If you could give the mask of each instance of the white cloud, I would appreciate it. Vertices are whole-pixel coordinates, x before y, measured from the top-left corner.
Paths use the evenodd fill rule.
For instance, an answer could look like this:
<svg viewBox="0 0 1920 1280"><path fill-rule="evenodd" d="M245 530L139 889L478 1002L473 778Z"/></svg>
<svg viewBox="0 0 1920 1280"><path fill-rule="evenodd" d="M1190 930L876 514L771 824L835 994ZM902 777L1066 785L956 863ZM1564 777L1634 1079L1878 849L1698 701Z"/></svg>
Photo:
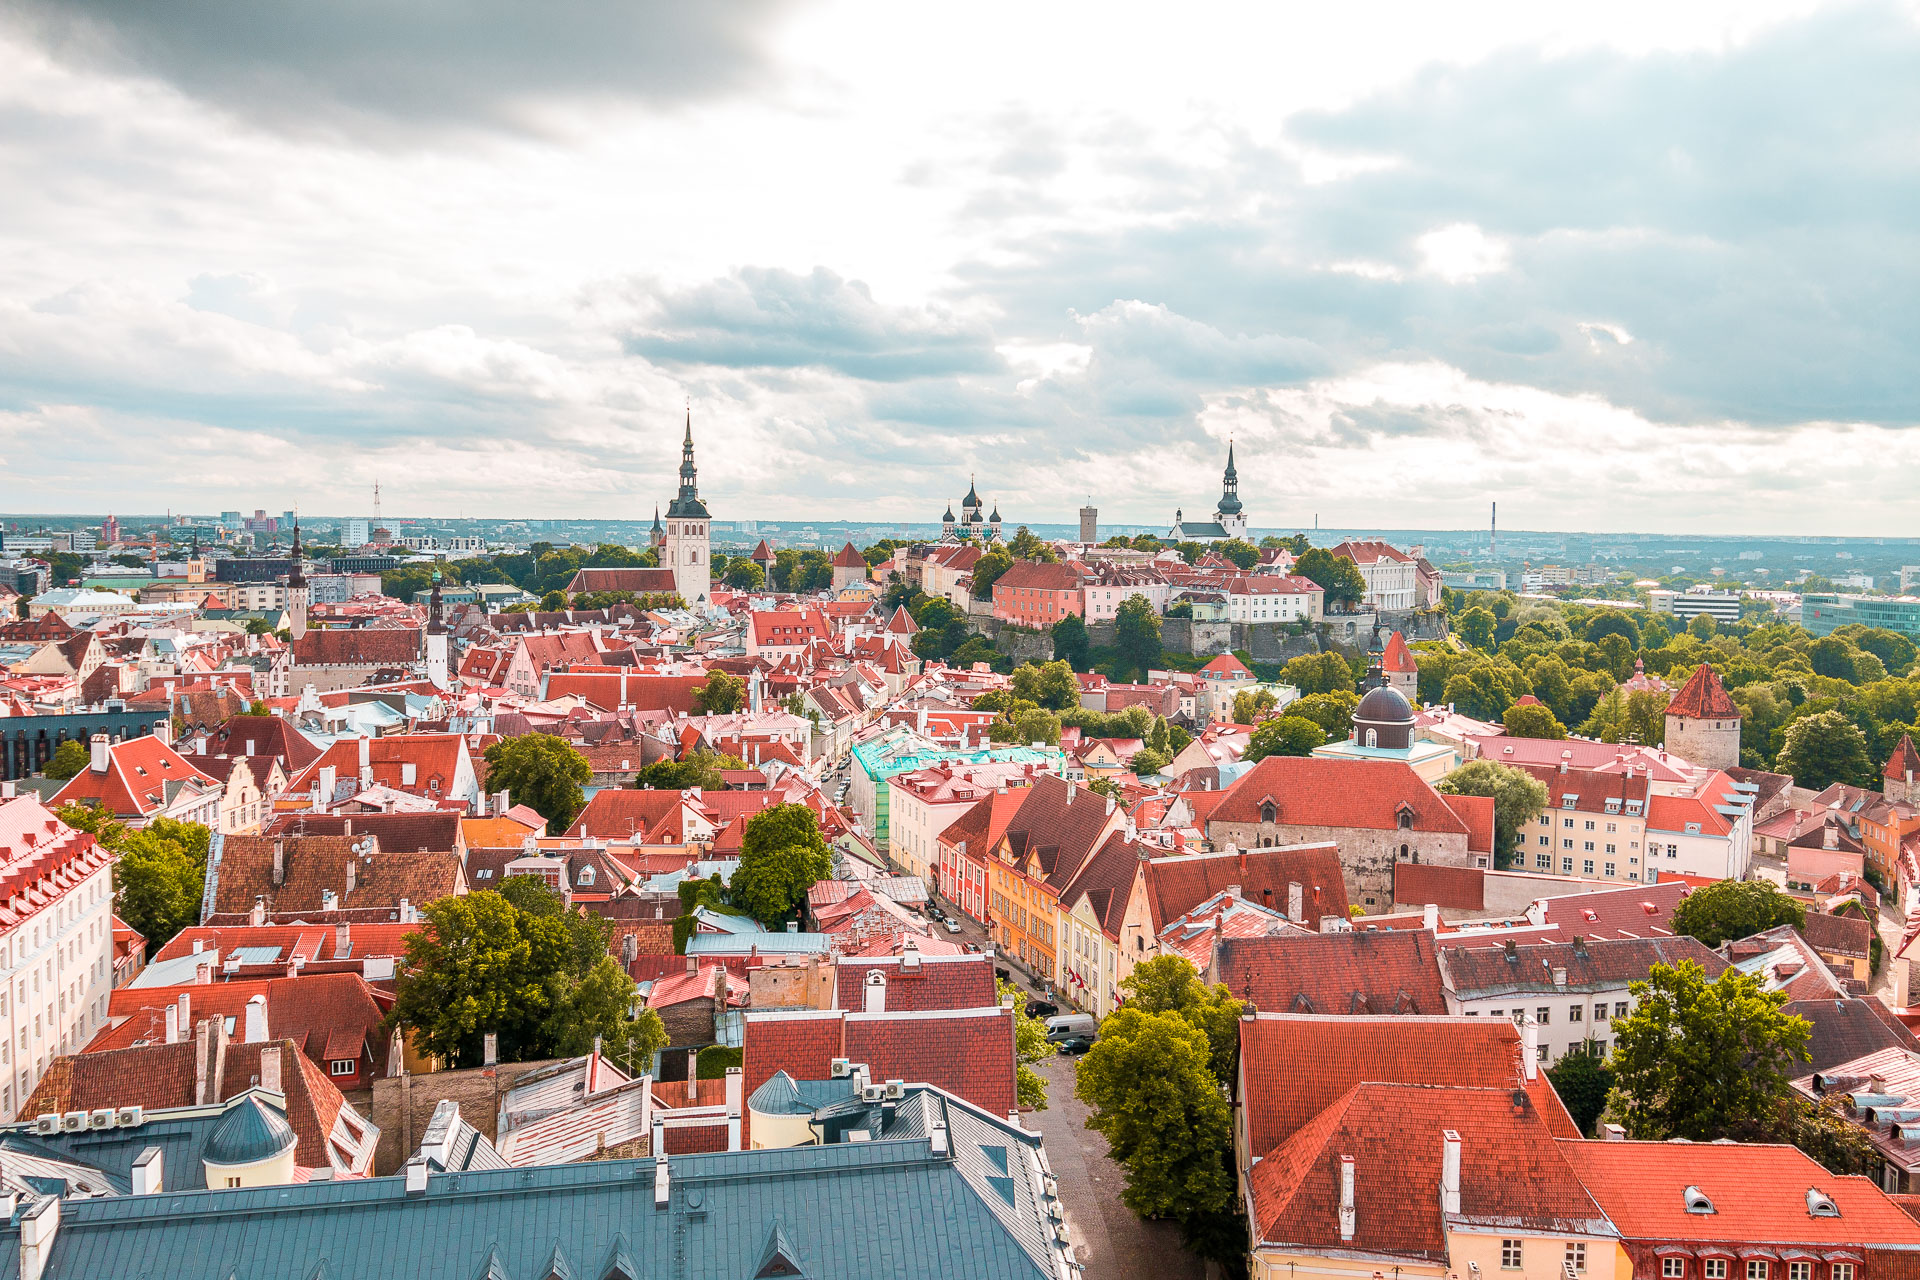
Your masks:
<svg viewBox="0 0 1920 1280"><path fill-rule="evenodd" d="M1600 349L1602 338L1616 346L1626 346L1632 344L1634 340L1633 335L1622 326L1603 322L1592 321L1579 323L1577 327L1586 335L1595 349Z"/></svg>
<svg viewBox="0 0 1920 1280"><path fill-rule="evenodd" d="M1511 258L1510 248L1504 240L1488 235L1477 226L1467 223L1456 223L1427 232L1419 237L1414 244L1421 257L1423 270L1451 283L1462 283L1507 270Z"/></svg>

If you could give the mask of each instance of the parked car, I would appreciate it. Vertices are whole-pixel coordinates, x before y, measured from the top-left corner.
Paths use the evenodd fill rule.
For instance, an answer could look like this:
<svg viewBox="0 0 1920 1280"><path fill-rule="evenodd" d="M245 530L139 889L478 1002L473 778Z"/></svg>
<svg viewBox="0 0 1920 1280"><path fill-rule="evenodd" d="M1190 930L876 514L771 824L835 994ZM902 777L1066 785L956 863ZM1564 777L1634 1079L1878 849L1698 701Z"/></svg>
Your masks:
<svg viewBox="0 0 1920 1280"><path fill-rule="evenodd" d="M1038 1000L1030 1000L1026 1003L1025 1010L1027 1016L1038 1018L1049 1018L1059 1013L1058 1005L1050 1001Z"/></svg>
<svg viewBox="0 0 1920 1280"><path fill-rule="evenodd" d="M1048 1041L1056 1044L1069 1037L1098 1038L1098 1021L1089 1013L1066 1013L1048 1017L1046 1021Z"/></svg>
<svg viewBox="0 0 1920 1280"><path fill-rule="evenodd" d="M1085 1055L1093 1045L1094 1039L1090 1037L1076 1035L1067 1037L1057 1042L1057 1054L1071 1056Z"/></svg>
<svg viewBox="0 0 1920 1280"><path fill-rule="evenodd" d="M942 923L944 930L950 934L957 934L961 932L961 926L955 921L950 918L942 918Z"/></svg>
<svg viewBox="0 0 1920 1280"><path fill-rule="evenodd" d="M977 954L981 951L979 944L971 942L964 943L966 952Z"/></svg>
<svg viewBox="0 0 1920 1280"><path fill-rule="evenodd" d="M996 979L999 981L1012 982L1011 970L1003 966L997 966L995 970Z"/></svg>

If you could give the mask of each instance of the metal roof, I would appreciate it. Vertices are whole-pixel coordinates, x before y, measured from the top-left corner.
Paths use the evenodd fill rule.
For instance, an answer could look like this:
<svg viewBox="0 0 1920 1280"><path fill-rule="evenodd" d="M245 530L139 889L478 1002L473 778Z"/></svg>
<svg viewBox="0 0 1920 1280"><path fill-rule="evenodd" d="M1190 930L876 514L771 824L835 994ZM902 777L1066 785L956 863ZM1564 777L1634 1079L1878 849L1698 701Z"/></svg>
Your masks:
<svg viewBox="0 0 1920 1280"><path fill-rule="evenodd" d="M368 1280L472 1280L480 1274L602 1276L617 1259L631 1276L749 1277L775 1242L803 1275L922 1280L950 1277L1069 1280L1071 1253L1054 1238L1045 1186L1048 1173L1039 1139L953 1099L943 1097L948 1153L938 1154L939 1139L918 1138L671 1157L663 1205L656 1206L656 1163L647 1159L428 1175L424 1193L408 1194L404 1176L64 1202L45 1276L259 1280L322 1274ZM18 1215L0 1242L0 1280L19 1276Z"/></svg>

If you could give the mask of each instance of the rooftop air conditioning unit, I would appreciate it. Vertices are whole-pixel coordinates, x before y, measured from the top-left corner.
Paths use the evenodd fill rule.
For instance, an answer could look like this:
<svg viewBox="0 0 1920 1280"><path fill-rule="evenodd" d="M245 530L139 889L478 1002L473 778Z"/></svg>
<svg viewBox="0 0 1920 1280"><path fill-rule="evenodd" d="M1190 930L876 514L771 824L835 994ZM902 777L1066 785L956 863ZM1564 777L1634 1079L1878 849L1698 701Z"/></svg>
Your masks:
<svg viewBox="0 0 1920 1280"><path fill-rule="evenodd" d="M62 1121L62 1129L67 1132L77 1132L86 1129L88 1112L79 1110L66 1112Z"/></svg>
<svg viewBox="0 0 1920 1280"><path fill-rule="evenodd" d="M886 1093L886 1085L867 1085L862 1090L862 1101L869 1103L879 1102L884 1100Z"/></svg>
<svg viewBox="0 0 1920 1280"><path fill-rule="evenodd" d="M835 1078L844 1078L850 1075L851 1065L850 1059L843 1057L831 1059L830 1068L830 1077Z"/></svg>
<svg viewBox="0 0 1920 1280"><path fill-rule="evenodd" d="M38 1134L50 1134L57 1133L60 1128L60 1116L56 1113L42 1113L36 1117L34 1124L34 1131Z"/></svg>
<svg viewBox="0 0 1920 1280"><path fill-rule="evenodd" d="M107 1129L113 1127L115 1118L115 1110L109 1107L92 1110L89 1119L89 1127L93 1129Z"/></svg>
<svg viewBox="0 0 1920 1280"><path fill-rule="evenodd" d="M905 1081L898 1079L890 1079L885 1082L884 1089L884 1098L892 1100L904 1099Z"/></svg>
<svg viewBox="0 0 1920 1280"><path fill-rule="evenodd" d="M126 1127L133 1127L141 1125L144 1120L144 1107L137 1105L119 1107L117 1114L116 1121L119 1126Z"/></svg>

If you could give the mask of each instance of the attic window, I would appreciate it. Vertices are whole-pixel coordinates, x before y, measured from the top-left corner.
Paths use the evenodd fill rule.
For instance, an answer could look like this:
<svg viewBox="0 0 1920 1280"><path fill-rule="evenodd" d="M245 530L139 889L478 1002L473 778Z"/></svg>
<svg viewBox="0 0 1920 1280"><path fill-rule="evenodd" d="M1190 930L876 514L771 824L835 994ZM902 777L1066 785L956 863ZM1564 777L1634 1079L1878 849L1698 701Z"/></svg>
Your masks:
<svg viewBox="0 0 1920 1280"><path fill-rule="evenodd" d="M1841 1215L1836 1203L1825 1193L1815 1188L1809 1188L1806 1194L1806 1198L1809 1216L1817 1218L1837 1218Z"/></svg>
<svg viewBox="0 0 1920 1280"><path fill-rule="evenodd" d="M1718 1213L1711 1199L1698 1186L1690 1185L1685 1188L1683 1193L1686 1210L1689 1214L1713 1214Z"/></svg>
<svg viewBox="0 0 1920 1280"><path fill-rule="evenodd" d="M1260 807L1261 822L1270 824L1276 821L1276 807L1271 801L1264 801Z"/></svg>

